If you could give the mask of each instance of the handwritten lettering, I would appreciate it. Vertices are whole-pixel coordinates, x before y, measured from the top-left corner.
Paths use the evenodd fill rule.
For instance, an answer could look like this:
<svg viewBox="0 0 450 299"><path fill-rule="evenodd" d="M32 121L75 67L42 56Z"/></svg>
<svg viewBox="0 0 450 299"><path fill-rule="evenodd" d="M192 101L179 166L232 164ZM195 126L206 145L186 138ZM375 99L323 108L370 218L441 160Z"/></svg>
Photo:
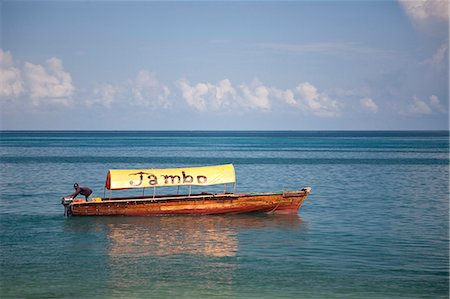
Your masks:
<svg viewBox="0 0 450 299"><path fill-rule="evenodd" d="M149 181L149 185L153 186L158 185L158 181L156 176L152 174L148 176Z"/></svg>
<svg viewBox="0 0 450 299"><path fill-rule="evenodd" d="M193 183L193 177L190 175L186 175L184 170L183 172L182 170L183 182L184 183Z"/></svg>
<svg viewBox="0 0 450 299"><path fill-rule="evenodd" d="M175 179L179 180L178 181L177 184L180 184L181 180L180 176L176 175L161 175L164 179L164 183L167 184L169 183L169 179L171 179L171 184L175 184Z"/></svg>
<svg viewBox="0 0 450 299"><path fill-rule="evenodd" d="M208 181L207 177L203 175L199 175L195 177L186 173L186 172L182 170L181 175L160 175L160 179L155 175L150 173L146 173L142 172L130 174L131 175L139 175L139 181L130 180L128 185L135 187L140 186L144 187L147 185L144 183L143 174L147 175L148 183L149 186L158 186L161 181L165 182L162 184L167 185L193 184L194 184L195 180L197 184L206 184Z"/></svg>
<svg viewBox="0 0 450 299"><path fill-rule="evenodd" d="M197 176L197 181L199 184L203 184L207 183L207 177L205 176Z"/></svg>
<svg viewBox="0 0 450 299"><path fill-rule="evenodd" d="M140 179L138 183L137 183L132 180L129 181L129 184L132 186L140 186L142 184L143 180L143 175L148 173L142 172L137 172L139 173L129 174L132 175L140 175Z"/></svg>

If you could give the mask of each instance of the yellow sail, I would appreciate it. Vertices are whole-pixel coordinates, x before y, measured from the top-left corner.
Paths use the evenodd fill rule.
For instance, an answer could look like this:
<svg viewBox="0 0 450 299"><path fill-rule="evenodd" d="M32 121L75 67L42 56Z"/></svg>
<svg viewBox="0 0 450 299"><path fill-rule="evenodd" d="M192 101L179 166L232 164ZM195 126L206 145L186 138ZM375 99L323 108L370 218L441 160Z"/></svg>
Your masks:
<svg viewBox="0 0 450 299"><path fill-rule="evenodd" d="M141 188L165 186L171 186L192 185L203 186L219 184L234 183L236 180L234 167L231 163L224 165L188 168L154 169L120 170L109 170L106 181L105 187L110 190Z"/></svg>

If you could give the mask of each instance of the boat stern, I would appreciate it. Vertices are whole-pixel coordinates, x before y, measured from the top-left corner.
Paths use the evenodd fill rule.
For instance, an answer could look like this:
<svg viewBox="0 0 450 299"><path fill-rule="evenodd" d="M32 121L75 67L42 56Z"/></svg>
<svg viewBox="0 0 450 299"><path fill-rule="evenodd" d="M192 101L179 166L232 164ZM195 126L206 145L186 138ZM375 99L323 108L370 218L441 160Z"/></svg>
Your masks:
<svg viewBox="0 0 450 299"><path fill-rule="evenodd" d="M72 214L71 210L71 206L73 203L77 203L86 202L86 200L85 199L81 199L79 198L75 199L68 197L63 197L61 201L61 203L64 207L64 216L71 216Z"/></svg>

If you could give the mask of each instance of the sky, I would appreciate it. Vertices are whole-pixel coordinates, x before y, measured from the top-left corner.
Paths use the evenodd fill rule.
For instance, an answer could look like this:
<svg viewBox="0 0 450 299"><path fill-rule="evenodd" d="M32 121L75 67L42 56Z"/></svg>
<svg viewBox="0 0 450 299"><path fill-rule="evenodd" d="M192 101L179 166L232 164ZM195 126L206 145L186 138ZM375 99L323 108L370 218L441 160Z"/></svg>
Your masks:
<svg viewBox="0 0 450 299"><path fill-rule="evenodd" d="M1 21L0 60L0 129L7 130L449 130L449 2L445 0L303 1L274 2L266 1L180 1L157 2L151 1L16 1L0 0Z"/></svg>

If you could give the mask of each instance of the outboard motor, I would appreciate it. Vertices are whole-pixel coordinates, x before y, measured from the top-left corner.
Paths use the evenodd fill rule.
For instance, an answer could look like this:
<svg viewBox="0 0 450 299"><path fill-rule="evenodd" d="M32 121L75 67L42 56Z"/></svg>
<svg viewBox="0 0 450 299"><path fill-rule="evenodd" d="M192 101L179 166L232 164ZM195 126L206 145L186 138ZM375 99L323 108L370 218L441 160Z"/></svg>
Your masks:
<svg viewBox="0 0 450 299"><path fill-rule="evenodd" d="M70 204L72 203L73 199L70 197L63 197L61 203L62 204L64 205L64 216L70 216L71 214Z"/></svg>

